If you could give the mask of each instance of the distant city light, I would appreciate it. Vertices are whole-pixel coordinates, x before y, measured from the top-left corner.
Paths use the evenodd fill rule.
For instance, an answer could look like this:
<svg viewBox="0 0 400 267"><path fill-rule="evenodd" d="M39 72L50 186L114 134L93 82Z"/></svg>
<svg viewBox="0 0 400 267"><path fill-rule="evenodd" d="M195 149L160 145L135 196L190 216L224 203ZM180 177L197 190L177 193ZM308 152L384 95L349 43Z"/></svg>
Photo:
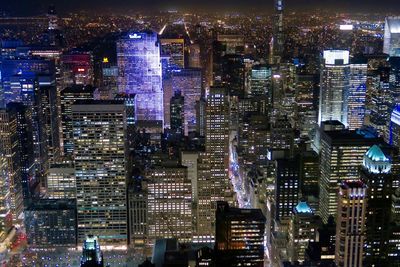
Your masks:
<svg viewBox="0 0 400 267"><path fill-rule="evenodd" d="M354 29L354 26L353 25L349 25L345 24L347 25L340 25L340 30L345 31L350 31Z"/></svg>

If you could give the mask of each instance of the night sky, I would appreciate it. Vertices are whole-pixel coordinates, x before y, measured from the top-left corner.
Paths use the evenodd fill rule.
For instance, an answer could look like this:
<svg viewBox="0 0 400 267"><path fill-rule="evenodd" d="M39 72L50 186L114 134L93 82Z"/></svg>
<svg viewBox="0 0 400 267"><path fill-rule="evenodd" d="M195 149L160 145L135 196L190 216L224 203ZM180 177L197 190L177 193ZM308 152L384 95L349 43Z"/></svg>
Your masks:
<svg viewBox="0 0 400 267"><path fill-rule="evenodd" d="M34 15L43 14L50 4L55 4L57 9L61 14L66 12L75 11L80 9L91 10L99 10L104 11L109 9L110 11L132 10L144 8L152 8L156 9L163 8L177 8L181 7L185 8L192 6L203 8L214 8L218 9L235 8L243 6L249 8L265 9L267 11L271 9L273 5L273 0L203 0L199 1L181 0L0 0L0 10L6 11L13 15ZM305 10L320 8L336 10L346 12L369 11L396 12L400 11L400 0L285 0L285 6L289 9L296 10L300 9Z"/></svg>

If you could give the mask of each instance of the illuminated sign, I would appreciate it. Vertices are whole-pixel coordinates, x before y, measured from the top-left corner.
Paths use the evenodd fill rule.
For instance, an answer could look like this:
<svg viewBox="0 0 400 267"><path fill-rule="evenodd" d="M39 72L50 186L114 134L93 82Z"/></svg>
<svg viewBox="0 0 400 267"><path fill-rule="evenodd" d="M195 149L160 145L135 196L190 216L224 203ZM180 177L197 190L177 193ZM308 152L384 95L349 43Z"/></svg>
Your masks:
<svg viewBox="0 0 400 267"><path fill-rule="evenodd" d="M84 72L86 70L83 68L78 68L78 72Z"/></svg>
<svg viewBox="0 0 400 267"><path fill-rule="evenodd" d="M108 63L109 61L110 60L106 57L103 58L103 63Z"/></svg>
<svg viewBox="0 0 400 267"><path fill-rule="evenodd" d="M138 33L133 33L135 34L129 34L129 38L132 39L141 39L142 37L143 36L136 34Z"/></svg>

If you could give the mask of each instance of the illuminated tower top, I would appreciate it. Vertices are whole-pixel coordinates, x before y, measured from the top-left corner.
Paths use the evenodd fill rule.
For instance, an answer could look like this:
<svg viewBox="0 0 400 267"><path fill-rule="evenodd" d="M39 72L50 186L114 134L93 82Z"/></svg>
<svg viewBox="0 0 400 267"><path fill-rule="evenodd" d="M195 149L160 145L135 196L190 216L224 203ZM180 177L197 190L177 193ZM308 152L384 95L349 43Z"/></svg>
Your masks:
<svg viewBox="0 0 400 267"><path fill-rule="evenodd" d="M96 267L103 267L103 256L101 251L100 248L99 242L97 237L89 234L83 244L82 256L81 263L81 267L85 267L89 266Z"/></svg>
<svg viewBox="0 0 400 267"><path fill-rule="evenodd" d="M284 7L283 4L283 0L275 0L275 13L273 29L273 37L271 43L270 60L270 64L279 64L281 60L283 52L284 46L283 22L283 11Z"/></svg>
<svg viewBox="0 0 400 267"><path fill-rule="evenodd" d="M50 5L48 10L47 17L48 15L49 23L48 30L54 30L58 29L58 18L56 10L54 5Z"/></svg>

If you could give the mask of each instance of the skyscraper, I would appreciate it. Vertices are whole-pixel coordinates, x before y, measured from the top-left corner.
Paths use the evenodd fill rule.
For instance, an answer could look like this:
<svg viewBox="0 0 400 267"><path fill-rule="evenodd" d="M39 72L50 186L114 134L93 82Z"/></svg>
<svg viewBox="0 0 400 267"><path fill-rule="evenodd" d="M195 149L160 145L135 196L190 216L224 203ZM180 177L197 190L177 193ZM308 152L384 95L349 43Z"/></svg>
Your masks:
<svg viewBox="0 0 400 267"><path fill-rule="evenodd" d="M337 266L342 267L363 267L363 259L365 236L365 228L367 199L367 187L362 181L344 181L339 188L339 194L337 214L336 242L335 255L335 261Z"/></svg>
<svg viewBox="0 0 400 267"><path fill-rule="evenodd" d="M384 38L384 43L383 52L393 57L394 56L400 56L400 17L386 17L385 21Z"/></svg>
<svg viewBox="0 0 400 267"><path fill-rule="evenodd" d="M148 197L147 201L148 205L148 235L149 241L152 245L156 239L171 238L175 238L182 242L191 242L193 230L192 217L192 200L191 183L187 175L187 168L173 163L164 163L162 166L156 166L150 171L147 176L146 188L148 193Z"/></svg>
<svg viewBox="0 0 400 267"><path fill-rule="evenodd" d="M9 197L11 210L12 211L13 219L15 220L22 214L23 210L23 198L21 176L21 172L19 148L19 143L20 141L17 134L17 114L14 112L7 113L7 110L0 110L0 149L2 154L7 160L7 167L6 176L2 178L4 178L7 183L9 187L10 193Z"/></svg>
<svg viewBox="0 0 400 267"><path fill-rule="evenodd" d="M176 91L174 96L171 98L170 103L170 115L171 129L173 133L183 135L184 133L184 98L181 94L180 91Z"/></svg>
<svg viewBox="0 0 400 267"><path fill-rule="evenodd" d="M227 202L218 202L216 213L216 237L215 241L216 259L216 266L243 266L260 267L264 266L264 236L266 219L260 209L241 209L232 207L231 208Z"/></svg>
<svg viewBox="0 0 400 267"><path fill-rule="evenodd" d="M202 78L201 69L184 69L180 70L172 71L172 88L173 92L180 91L184 99L184 105L183 109L184 119L184 133L186 136L191 132L195 132L197 120L196 119L196 102L199 101L203 93L202 90Z"/></svg>
<svg viewBox="0 0 400 267"><path fill-rule="evenodd" d="M367 72L368 68L367 61L362 59L355 59L350 65L350 84L348 98L348 126L350 130L360 129L364 124L365 113L366 109L366 92Z"/></svg>
<svg viewBox="0 0 400 267"><path fill-rule="evenodd" d="M119 72L118 85L118 89L120 93L131 93L136 94L136 101L135 112L136 122L139 129L145 129L149 132L158 133L162 132L163 128L164 114L163 100L162 79L160 56L160 46L157 34L153 32L138 32L134 33L130 33L126 36L120 39L117 43L117 56Z"/></svg>
<svg viewBox="0 0 400 267"><path fill-rule="evenodd" d="M34 247L47 249L57 247L71 247L75 248L77 244L76 225L76 201L73 199L65 200L67 199L40 199L40 200L32 202L27 206L24 212L24 220L27 231L29 245Z"/></svg>
<svg viewBox="0 0 400 267"><path fill-rule="evenodd" d="M74 103L72 107L74 142L75 169L77 193L78 235L78 241L82 243L86 236L90 234L96 235L106 244L112 244L127 245L127 213L126 190L126 123L125 107L123 101L100 101L82 100Z"/></svg>
<svg viewBox="0 0 400 267"><path fill-rule="evenodd" d="M346 180L350 181L359 179L359 170L363 161L364 155L369 149L373 145L382 141L374 136L362 131L354 131L343 130L339 131L323 131L321 134L320 171L319 194L319 203L320 215L325 224L327 222L330 215L336 216L338 202L337 201L337 191L341 181Z"/></svg>
<svg viewBox="0 0 400 267"><path fill-rule="evenodd" d="M75 101L80 100L94 100L94 88L91 86L75 85L70 87L64 88L61 92L60 100L61 104L61 134L61 138L62 152L63 156L67 159L72 158L74 149L73 132L72 110L72 106Z"/></svg>
<svg viewBox="0 0 400 267"><path fill-rule="evenodd" d="M315 215L314 212L308 204L308 203L304 201L300 201L295 207L292 214L289 227L289 243L292 250L290 257L292 262L297 261L303 262L305 259L305 251L307 247L309 242L315 242L317 237L317 232L319 220L318 221L318 216Z"/></svg>
<svg viewBox="0 0 400 267"><path fill-rule="evenodd" d="M222 88L212 87L209 95L207 99L206 112L206 151L199 156L198 171L198 193L199 203L198 201L197 230L199 235L204 236L214 235L215 212L217 201L229 201L229 198L233 196L229 178L229 100L227 90Z"/></svg>
<svg viewBox="0 0 400 267"><path fill-rule="evenodd" d="M394 148L388 145L381 144L379 145L373 145L365 154L361 174L361 179L368 187L367 191L368 195L366 226L366 242L364 247L365 255L365 266L377 266L379 265L386 266L390 264L388 260L389 250L389 238L391 231L389 223L392 218L392 201L391 197L394 193L399 183L398 175L399 171L399 163L397 153Z"/></svg>
<svg viewBox="0 0 400 267"><path fill-rule="evenodd" d="M349 51L343 50L325 50L323 54L323 65L321 69L320 98L319 105L319 118L318 122L320 126L323 121L332 120L338 120L346 126L348 125L348 96L350 84L350 74L349 55Z"/></svg>
<svg viewBox="0 0 400 267"><path fill-rule="evenodd" d="M275 0L275 12L273 30L273 37L271 41L270 62L270 64L275 64L280 63L281 59L283 55L284 43L283 21L283 11L284 9L283 0Z"/></svg>

